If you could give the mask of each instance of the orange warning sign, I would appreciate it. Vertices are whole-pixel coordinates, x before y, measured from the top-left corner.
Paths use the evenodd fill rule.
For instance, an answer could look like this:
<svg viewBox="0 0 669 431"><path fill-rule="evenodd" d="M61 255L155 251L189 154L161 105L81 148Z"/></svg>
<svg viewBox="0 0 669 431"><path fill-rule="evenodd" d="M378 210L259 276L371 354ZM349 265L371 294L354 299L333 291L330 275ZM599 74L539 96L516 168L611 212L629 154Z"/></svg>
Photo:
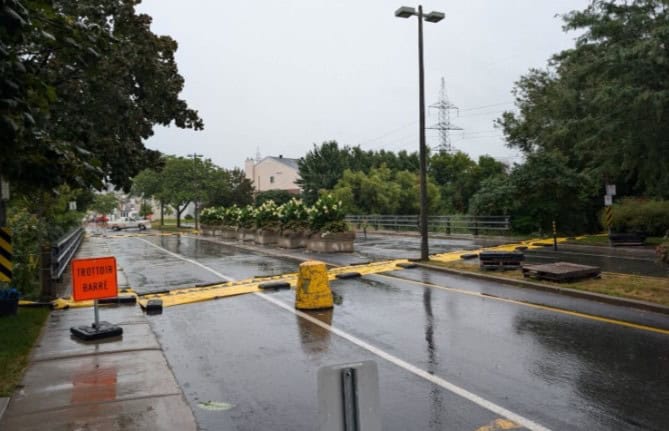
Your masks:
<svg viewBox="0 0 669 431"><path fill-rule="evenodd" d="M96 258L77 259L72 260L72 285L73 297L75 301L79 301L115 297L118 295L117 286L117 274L115 257L100 257Z"/></svg>

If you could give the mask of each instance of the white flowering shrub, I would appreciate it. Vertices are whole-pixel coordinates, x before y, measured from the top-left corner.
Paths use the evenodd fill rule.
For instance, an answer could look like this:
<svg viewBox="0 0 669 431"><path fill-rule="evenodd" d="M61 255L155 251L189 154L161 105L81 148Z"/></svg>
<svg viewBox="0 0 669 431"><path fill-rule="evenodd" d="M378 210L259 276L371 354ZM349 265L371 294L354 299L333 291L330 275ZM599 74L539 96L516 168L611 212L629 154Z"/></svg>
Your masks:
<svg viewBox="0 0 669 431"><path fill-rule="evenodd" d="M313 206L307 209L310 230L321 232L344 232L349 230L348 224L344 221L345 213L341 201L336 200L330 193L319 198Z"/></svg>
<svg viewBox="0 0 669 431"><path fill-rule="evenodd" d="M279 229L279 208L273 200L268 200L256 208L254 214L254 219L256 228L263 229Z"/></svg>
<svg viewBox="0 0 669 431"><path fill-rule="evenodd" d="M293 198L291 200L285 203L278 208L280 226L282 231L289 230L297 231L306 230L309 225L309 221L307 207L301 199Z"/></svg>
<svg viewBox="0 0 669 431"><path fill-rule="evenodd" d="M256 209L251 205L246 205L248 206L241 207L236 215L236 223L238 227L243 228L252 228L255 223L255 215Z"/></svg>

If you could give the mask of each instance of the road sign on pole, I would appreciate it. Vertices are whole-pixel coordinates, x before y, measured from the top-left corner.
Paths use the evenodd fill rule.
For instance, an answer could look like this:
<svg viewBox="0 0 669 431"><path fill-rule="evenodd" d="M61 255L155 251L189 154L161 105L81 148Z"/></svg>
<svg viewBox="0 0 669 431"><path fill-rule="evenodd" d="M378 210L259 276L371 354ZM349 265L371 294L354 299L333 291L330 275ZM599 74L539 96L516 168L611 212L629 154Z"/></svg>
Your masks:
<svg viewBox="0 0 669 431"><path fill-rule="evenodd" d="M615 196L616 194L616 185L614 184L607 184L606 187L606 194L611 196Z"/></svg>
<svg viewBox="0 0 669 431"><path fill-rule="evenodd" d="M612 204L612 195L605 195L604 198L604 203L606 207L610 207Z"/></svg>
<svg viewBox="0 0 669 431"><path fill-rule="evenodd" d="M76 259L72 260L72 287L73 297L75 301L91 300L114 297L118 296L116 259L113 257L100 257L96 258Z"/></svg>
<svg viewBox="0 0 669 431"><path fill-rule="evenodd" d="M121 327L99 320L98 299L109 298L118 296L116 259L112 257L95 257L97 258L76 259L71 262L72 274L72 289L74 301L94 300L94 322L90 327L86 326L72 327L71 332L75 337L85 340L91 340L119 336L124 332Z"/></svg>

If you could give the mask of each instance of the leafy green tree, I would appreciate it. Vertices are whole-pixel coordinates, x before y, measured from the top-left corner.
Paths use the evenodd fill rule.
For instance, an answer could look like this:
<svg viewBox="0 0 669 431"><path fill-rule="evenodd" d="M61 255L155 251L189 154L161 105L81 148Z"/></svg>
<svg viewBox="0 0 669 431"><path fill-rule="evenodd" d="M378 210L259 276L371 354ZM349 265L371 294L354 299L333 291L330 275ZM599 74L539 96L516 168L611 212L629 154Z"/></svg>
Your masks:
<svg viewBox="0 0 669 431"><path fill-rule="evenodd" d="M103 3L87 0L24 1L8 0L0 15L0 43L2 48L0 90L0 127L7 142L2 144L15 156L0 159L0 172L14 184L24 184L49 190L60 184L101 188L103 179L108 179L118 187L129 188L130 178L145 167L155 167L159 162L159 153L146 148L142 142L152 135L154 126L173 123L179 127L202 129L202 120L178 96L183 87L183 78L178 74L174 57L177 44L167 36L157 36L150 31L151 17L135 12L136 1L111 0Z"/></svg>
<svg viewBox="0 0 669 431"><path fill-rule="evenodd" d="M91 205L91 209L95 211L100 214L110 214L113 210L117 208L118 204L118 199L114 193L100 193L95 196L94 200Z"/></svg>
<svg viewBox="0 0 669 431"><path fill-rule="evenodd" d="M482 216L499 216L504 215L508 216L514 213L519 204L517 200L517 192L508 175L498 175L483 180L479 189L470 199L469 204L469 213L473 215Z"/></svg>
<svg viewBox="0 0 669 431"><path fill-rule="evenodd" d="M563 51L553 56L547 70L532 70L518 81L514 89L518 111L505 113L498 121L510 146L518 148L528 154L541 150L562 153L566 158L568 167L584 174L597 183L610 182L617 183L619 194L669 197L669 139L669 77L666 66L669 62L669 52L666 48L669 31L669 6L666 1L658 0L603 1L597 0L581 11L574 11L564 16L565 29L580 31L575 48Z"/></svg>
<svg viewBox="0 0 669 431"><path fill-rule="evenodd" d="M419 205L419 183L418 174L407 171L394 172L384 165L379 168L372 168L368 174L358 171L346 170L342 178L332 190L332 194L337 200L341 200L345 211L350 214L405 214L410 215L418 213ZM439 190L437 185L429 180L428 185L428 200L430 213L437 213L440 206ZM322 191L324 195L331 191Z"/></svg>
<svg viewBox="0 0 669 431"><path fill-rule="evenodd" d="M313 149L308 152L305 157L298 160L299 174L300 178L295 182L301 187L303 198L308 204L312 204L318 199L320 190L325 189L332 189L340 178L344 170L348 168L346 150L340 150L338 143L335 141L329 141L317 146L314 144Z"/></svg>
<svg viewBox="0 0 669 431"><path fill-rule="evenodd" d="M511 173L510 179L518 205L513 215L514 228L528 232L550 232L552 221L556 220L562 232L579 233L597 230L597 206L600 199L597 186L585 175L578 172L567 165L567 158L558 153L539 152L528 155L527 160L524 164L515 166Z"/></svg>

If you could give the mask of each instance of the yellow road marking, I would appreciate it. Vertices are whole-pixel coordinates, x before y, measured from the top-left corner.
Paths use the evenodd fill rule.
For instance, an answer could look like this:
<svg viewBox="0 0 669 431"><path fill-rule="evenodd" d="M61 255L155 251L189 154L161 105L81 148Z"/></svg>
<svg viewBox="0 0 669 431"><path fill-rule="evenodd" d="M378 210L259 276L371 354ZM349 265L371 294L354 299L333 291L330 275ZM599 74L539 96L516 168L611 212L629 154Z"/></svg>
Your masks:
<svg viewBox="0 0 669 431"><path fill-rule="evenodd" d="M669 335L669 330L638 324L577 312L554 307L536 304L484 294L480 292L469 291L462 289L449 287L397 277L380 274L377 275L407 282L423 286L437 288L439 289L492 300L525 306L527 307L549 311L601 322L652 332Z"/></svg>
<svg viewBox="0 0 669 431"><path fill-rule="evenodd" d="M514 422L507 419L496 419L496 420L487 425L477 428L476 431L492 431L511 430L523 428Z"/></svg>

